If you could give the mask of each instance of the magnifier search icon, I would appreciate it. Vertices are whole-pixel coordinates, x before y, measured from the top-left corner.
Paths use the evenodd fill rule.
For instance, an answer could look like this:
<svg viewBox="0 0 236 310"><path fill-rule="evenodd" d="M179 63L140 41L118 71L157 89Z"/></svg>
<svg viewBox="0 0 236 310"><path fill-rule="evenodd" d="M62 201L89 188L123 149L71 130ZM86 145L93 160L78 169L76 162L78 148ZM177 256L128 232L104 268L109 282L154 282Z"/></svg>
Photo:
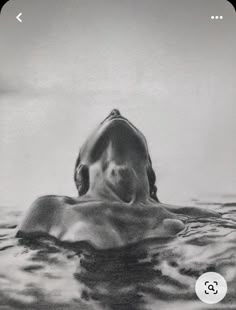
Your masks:
<svg viewBox="0 0 236 310"><path fill-rule="evenodd" d="M214 289L214 286L211 284L209 285L208 286L208 290L216 291Z"/></svg>
<svg viewBox="0 0 236 310"><path fill-rule="evenodd" d="M223 276L218 273L214 272L209 272L202 274L197 280L195 285L195 289L197 297L202 301L208 304L215 304L221 301L225 296L227 292L227 283Z"/></svg>

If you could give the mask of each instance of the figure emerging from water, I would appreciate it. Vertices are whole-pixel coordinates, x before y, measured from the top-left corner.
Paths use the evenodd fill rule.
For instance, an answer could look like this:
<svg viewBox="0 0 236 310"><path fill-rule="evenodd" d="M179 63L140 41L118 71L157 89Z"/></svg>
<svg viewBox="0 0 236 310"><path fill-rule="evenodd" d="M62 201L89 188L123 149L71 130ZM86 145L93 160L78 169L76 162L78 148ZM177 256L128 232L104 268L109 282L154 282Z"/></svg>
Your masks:
<svg viewBox="0 0 236 310"><path fill-rule="evenodd" d="M214 212L192 207L178 207L170 206L160 203L157 195L156 178L151 161L146 140L142 133L115 109L109 115L88 138L81 149L75 167L74 178L78 192L78 197L74 198L51 195L38 198L32 205L18 230L17 237L48 235L61 241L72 242L86 241L96 248L104 249L124 246L150 238L160 238L174 236L184 229L184 224L179 218L180 214L203 217L208 216L218 216Z"/></svg>

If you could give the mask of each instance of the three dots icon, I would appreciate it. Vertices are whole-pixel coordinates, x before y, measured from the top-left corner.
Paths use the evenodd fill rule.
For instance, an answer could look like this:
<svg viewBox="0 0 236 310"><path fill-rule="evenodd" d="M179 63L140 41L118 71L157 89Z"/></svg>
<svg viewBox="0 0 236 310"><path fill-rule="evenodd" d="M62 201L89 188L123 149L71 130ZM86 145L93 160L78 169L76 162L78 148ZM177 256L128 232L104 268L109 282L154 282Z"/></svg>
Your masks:
<svg viewBox="0 0 236 310"><path fill-rule="evenodd" d="M222 20L223 18L223 16L211 16L211 17L212 20L217 19L215 20L220 19Z"/></svg>

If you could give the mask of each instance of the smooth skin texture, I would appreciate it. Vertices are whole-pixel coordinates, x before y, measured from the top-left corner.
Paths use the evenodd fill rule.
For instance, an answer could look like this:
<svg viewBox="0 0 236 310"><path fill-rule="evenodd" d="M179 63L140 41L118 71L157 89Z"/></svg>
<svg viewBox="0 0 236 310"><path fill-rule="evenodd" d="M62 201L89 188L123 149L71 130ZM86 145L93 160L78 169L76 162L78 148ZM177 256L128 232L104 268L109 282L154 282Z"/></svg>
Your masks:
<svg viewBox="0 0 236 310"><path fill-rule="evenodd" d="M142 133L126 119L115 109L109 115L88 138L81 149L75 167L74 178L78 193L78 197L74 198L55 195L40 197L32 204L18 230L17 237L48 235L62 241L73 242L86 241L98 249L105 249L126 246L150 238L158 238L173 237L183 230L185 226L181 219L185 216L206 217L219 215L213 212L198 208L188 207L177 207L165 205L159 202L156 193L157 189L155 183L156 179L149 154L146 140Z"/></svg>

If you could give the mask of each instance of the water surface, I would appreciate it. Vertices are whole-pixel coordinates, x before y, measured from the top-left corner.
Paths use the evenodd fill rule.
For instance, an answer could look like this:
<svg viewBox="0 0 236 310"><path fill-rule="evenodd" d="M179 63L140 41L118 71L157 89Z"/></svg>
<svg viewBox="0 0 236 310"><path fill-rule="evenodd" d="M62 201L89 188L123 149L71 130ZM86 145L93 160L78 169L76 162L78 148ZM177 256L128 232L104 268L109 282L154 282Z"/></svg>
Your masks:
<svg viewBox="0 0 236 310"><path fill-rule="evenodd" d="M53 240L42 238L36 241L19 239L15 238L16 226L22 218L23 213L15 208L0 207L0 309L76 309L83 310L97 309L120 310L141 310L146 309L153 310L192 309L236 309L236 203L211 203L195 201L196 205L223 213L221 218L201 219L185 218L186 228L175 239L161 240L150 240L121 249L100 251L95 250L85 243L75 247L64 244L58 244ZM206 305L197 299L194 288L196 280L201 274L208 271L216 271L224 276L228 284L228 292L223 301L216 305Z"/></svg>

